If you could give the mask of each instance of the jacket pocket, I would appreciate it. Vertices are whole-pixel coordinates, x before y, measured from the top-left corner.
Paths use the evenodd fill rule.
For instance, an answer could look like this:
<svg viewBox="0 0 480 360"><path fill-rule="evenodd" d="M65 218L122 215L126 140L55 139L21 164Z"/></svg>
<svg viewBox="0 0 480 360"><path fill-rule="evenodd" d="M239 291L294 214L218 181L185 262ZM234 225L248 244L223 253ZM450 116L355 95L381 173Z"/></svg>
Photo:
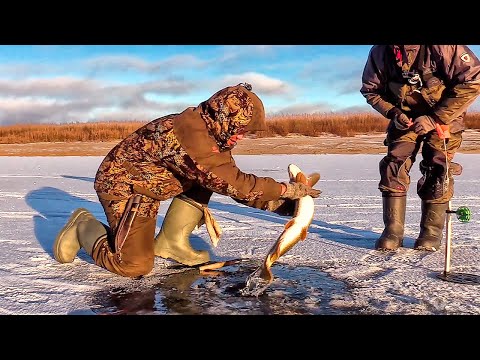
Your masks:
<svg viewBox="0 0 480 360"><path fill-rule="evenodd" d="M435 77L430 78L420 92L422 96L426 102L430 107L434 107L440 100L446 87L441 80Z"/></svg>

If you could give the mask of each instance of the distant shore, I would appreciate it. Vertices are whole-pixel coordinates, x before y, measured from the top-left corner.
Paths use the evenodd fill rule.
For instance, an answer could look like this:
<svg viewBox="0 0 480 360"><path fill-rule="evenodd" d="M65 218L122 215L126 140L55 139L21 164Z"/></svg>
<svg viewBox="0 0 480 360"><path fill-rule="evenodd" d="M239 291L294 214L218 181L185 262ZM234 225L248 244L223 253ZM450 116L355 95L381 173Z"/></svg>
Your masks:
<svg viewBox="0 0 480 360"><path fill-rule="evenodd" d="M384 133L367 134L350 137L344 137L329 135L314 137L291 135L285 137L247 138L239 142L232 152L235 155L297 154L386 154L386 148L383 144ZM62 142L18 144L0 144L0 156L104 156L120 141L110 142ZM467 130L464 134L464 140L458 153L480 153L480 132L476 130Z"/></svg>

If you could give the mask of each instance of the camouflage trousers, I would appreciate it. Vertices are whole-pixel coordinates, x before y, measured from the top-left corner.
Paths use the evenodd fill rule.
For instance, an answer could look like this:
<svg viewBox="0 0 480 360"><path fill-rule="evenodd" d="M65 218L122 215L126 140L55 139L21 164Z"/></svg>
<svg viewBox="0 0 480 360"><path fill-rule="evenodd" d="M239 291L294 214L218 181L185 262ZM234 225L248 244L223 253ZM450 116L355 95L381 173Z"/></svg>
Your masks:
<svg viewBox="0 0 480 360"><path fill-rule="evenodd" d="M119 196L114 196L103 193L97 193L98 197L106 215L109 226L108 237L94 249L92 257L97 265L119 275L127 277L136 277L148 274L153 269L155 256L154 251L154 241L158 212L161 202L145 195L132 192ZM196 202L206 206L213 192L195 185L182 194Z"/></svg>
<svg viewBox="0 0 480 360"><path fill-rule="evenodd" d="M445 140L441 139L435 131L429 133L423 136L419 136L411 130L398 130L394 126L390 126L384 143L388 148L386 156L379 163L380 180L378 187L385 197L405 196L409 189L411 180L410 173L412 167L420 150L423 158L419 165L422 176L417 183L417 195L427 203L447 203L454 195L454 184L453 175L461 174L461 165L451 161L462 142L462 131L451 135L451 137Z"/></svg>

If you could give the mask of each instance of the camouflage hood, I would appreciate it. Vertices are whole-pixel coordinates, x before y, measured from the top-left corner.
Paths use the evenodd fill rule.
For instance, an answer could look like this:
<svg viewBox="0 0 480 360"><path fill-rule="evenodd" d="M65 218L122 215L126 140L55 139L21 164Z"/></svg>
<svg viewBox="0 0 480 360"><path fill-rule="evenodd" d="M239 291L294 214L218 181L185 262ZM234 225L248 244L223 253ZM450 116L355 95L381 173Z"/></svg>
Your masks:
<svg viewBox="0 0 480 360"><path fill-rule="evenodd" d="M233 146L228 145L228 141L232 136L244 131L262 131L267 129L265 119L265 113L263 104L256 94L251 91L252 87L248 84L239 84L235 86L228 87L218 91L206 101L202 102L194 111L199 112L207 127L210 134L215 140L220 150L223 151L232 148Z"/></svg>

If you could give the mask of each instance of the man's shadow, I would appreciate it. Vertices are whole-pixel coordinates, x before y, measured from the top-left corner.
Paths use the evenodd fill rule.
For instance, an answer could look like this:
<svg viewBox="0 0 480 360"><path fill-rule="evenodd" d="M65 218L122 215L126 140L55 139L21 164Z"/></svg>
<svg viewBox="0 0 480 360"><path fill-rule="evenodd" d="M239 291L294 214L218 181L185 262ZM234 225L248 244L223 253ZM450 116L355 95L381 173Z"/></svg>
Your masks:
<svg viewBox="0 0 480 360"><path fill-rule="evenodd" d="M82 207L90 211L97 219L107 225L107 223L103 208L99 202L92 201L76 196L57 188L51 187L44 187L33 190L26 195L26 203L41 215L35 215L33 219L34 223L34 233L39 243L48 255L49 254L53 259L53 244L58 233L65 224L75 209ZM190 238L193 247L199 250L207 250L213 255L212 248L206 240L198 236L192 234ZM95 178L89 177L82 177L78 176L62 175L65 178L76 179L93 183ZM77 256L83 260L92 262L91 258L82 249ZM159 215L157 218L157 233L163 223L163 217ZM163 201L160 206L163 207L169 206Z"/></svg>
<svg viewBox="0 0 480 360"><path fill-rule="evenodd" d="M89 210L100 221L106 224L106 218L100 203L84 199L70 194L62 190L51 187L45 187L31 191L26 198L27 204L41 214L34 216L34 231L39 242L46 252L53 257L52 247L56 236L76 208L83 207ZM357 229L344 225L332 224L314 218L308 232L313 234L317 234L322 238L346 245L368 249L374 249L374 244L380 234L372 231ZM240 204L226 203L210 200L209 205L210 209L222 211L222 217L233 221L239 221L233 217L229 219L228 213L237 214L284 225L290 217L281 216L275 213L248 207ZM213 256L213 250L208 240L192 234L190 240L193 247L198 250L207 250ZM93 183L95 178L63 175L64 178L76 179ZM157 216L157 231L161 228L163 217ZM165 200L160 206L169 206ZM89 259L87 255L81 259Z"/></svg>
<svg viewBox="0 0 480 360"><path fill-rule="evenodd" d="M357 229L343 225L332 224L318 220L314 218L308 232L313 234L317 234L323 238L347 245L369 249L373 249L375 241L381 235L378 233L361 229ZM239 214L243 216L248 216L279 224L285 224L290 217L281 216L275 213L248 207L240 204L228 203L227 204L211 200L209 203L209 208L228 213ZM192 235L191 237L192 245L202 250L211 250L209 244L199 237ZM94 182L94 178L63 175L63 177L77 179ZM163 219L159 219L157 226L161 226ZM223 218L228 218L228 215L222 214ZM232 218L229 220L239 221ZM161 206L165 206L163 201ZM408 242L408 238L404 239Z"/></svg>
<svg viewBox="0 0 480 360"><path fill-rule="evenodd" d="M91 177L76 176L68 175L60 175L63 177L68 179L79 180L90 182L92 182L92 184L95 180L95 178Z"/></svg>
<svg viewBox="0 0 480 360"><path fill-rule="evenodd" d="M33 216L35 236L45 252L53 258L53 244L58 233L65 224L75 209L82 207L90 211L99 221L106 222L102 207L100 203L91 201L68 193L60 189L52 187L44 187L30 191L26 196L26 203L40 214ZM83 260L92 260L82 250L78 255Z"/></svg>
<svg viewBox="0 0 480 360"><path fill-rule="evenodd" d="M357 229L343 225L333 224L319 220L314 218L307 233L317 234L321 237L328 240L337 242L341 244L368 249L374 249L374 245L380 234L372 231L361 229ZM222 211L222 217L227 218L229 213L239 214L243 216L249 216L254 218L284 225L292 217L283 216L270 212L248 207L240 204L227 204L214 201L209 201L209 208ZM235 217L228 220L238 221ZM413 240L404 238L408 242Z"/></svg>

